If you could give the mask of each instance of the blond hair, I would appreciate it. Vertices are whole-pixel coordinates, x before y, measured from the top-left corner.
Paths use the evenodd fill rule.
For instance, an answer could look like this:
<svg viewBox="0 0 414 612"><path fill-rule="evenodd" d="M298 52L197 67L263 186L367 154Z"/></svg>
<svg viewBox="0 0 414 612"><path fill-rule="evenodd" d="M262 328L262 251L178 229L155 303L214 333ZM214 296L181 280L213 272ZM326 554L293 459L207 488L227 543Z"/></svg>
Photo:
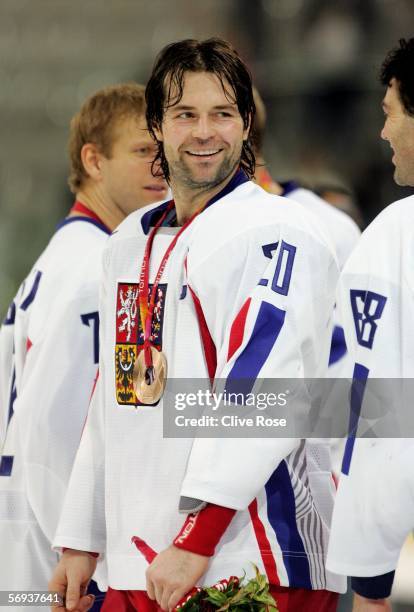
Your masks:
<svg viewBox="0 0 414 612"><path fill-rule="evenodd" d="M145 86L131 82L106 87L91 95L84 103L79 111L71 120L68 147L70 166L68 181L71 192L75 193L79 190L83 182L88 176L84 168L81 157L81 150L86 143L92 143L96 145L101 153L109 158L111 155L115 132L115 128L121 119L132 117L140 118L145 116Z"/></svg>

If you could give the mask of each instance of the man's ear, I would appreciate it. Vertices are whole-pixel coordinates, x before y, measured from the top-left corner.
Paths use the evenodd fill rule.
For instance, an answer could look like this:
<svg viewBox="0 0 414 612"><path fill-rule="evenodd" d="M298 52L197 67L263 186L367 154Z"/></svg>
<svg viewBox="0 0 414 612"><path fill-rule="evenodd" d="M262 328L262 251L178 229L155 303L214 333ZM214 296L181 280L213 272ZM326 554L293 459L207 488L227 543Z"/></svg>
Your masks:
<svg viewBox="0 0 414 612"><path fill-rule="evenodd" d="M88 176L95 180L99 180L101 177L101 165L103 156L100 152L95 144L91 143L87 143L82 146L81 152L81 160L85 171Z"/></svg>

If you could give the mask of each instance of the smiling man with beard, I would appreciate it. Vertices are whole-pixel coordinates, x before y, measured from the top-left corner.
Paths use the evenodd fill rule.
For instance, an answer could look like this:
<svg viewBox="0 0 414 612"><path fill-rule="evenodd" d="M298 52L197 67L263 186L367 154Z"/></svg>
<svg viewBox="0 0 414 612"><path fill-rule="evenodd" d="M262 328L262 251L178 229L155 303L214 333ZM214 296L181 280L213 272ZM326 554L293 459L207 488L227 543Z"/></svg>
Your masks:
<svg viewBox="0 0 414 612"><path fill-rule="evenodd" d="M327 444L288 439L207 440L163 437L163 411L173 410L163 395L165 379L226 379L229 385L244 376L252 386L258 377L324 377L330 345L331 322L338 271L334 254L314 221L299 204L275 205L276 198L251 182L255 165L249 135L254 109L250 75L237 53L227 42L214 38L206 41L185 40L165 47L158 56L146 89L148 127L159 149L155 159L171 187L175 199L131 215L110 239L105 253L101 308L102 342L99 377L54 545L66 548L49 586L66 597L67 609L86 609L90 603L81 595L97 563L90 551L106 556L109 587L104 610L170 610L196 584L209 586L230 575L254 575L253 562L266 574L281 610L334 610L343 582L325 571L324 565L333 495ZM120 349L133 351L135 361L129 377L130 400L120 393L114 357ZM121 320L121 298L127 291L138 292L139 307L129 340ZM318 484L309 477L308 471L319 474ZM142 555L130 542L134 535Z"/></svg>

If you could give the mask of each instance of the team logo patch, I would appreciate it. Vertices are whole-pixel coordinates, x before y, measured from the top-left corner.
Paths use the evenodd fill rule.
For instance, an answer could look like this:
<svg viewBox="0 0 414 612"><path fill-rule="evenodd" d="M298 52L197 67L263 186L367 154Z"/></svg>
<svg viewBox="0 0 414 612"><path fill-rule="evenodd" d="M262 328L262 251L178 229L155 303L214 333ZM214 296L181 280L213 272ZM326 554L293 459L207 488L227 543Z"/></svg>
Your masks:
<svg viewBox="0 0 414 612"><path fill-rule="evenodd" d="M116 319L115 370L116 398L119 405L135 405L139 403L135 395L132 378L134 366L140 347L145 342L139 314L138 283L118 283L117 290ZM157 289L152 326L152 343L161 349L165 300L167 284L160 284ZM152 285L150 285L148 301L152 290Z"/></svg>

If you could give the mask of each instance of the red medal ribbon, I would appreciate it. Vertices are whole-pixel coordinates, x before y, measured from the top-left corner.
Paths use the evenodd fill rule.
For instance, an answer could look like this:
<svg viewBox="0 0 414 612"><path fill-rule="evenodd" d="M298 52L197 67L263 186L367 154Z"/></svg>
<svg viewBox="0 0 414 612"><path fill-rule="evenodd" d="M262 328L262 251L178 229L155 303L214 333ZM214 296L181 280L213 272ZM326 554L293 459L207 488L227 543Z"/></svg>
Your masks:
<svg viewBox="0 0 414 612"><path fill-rule="evenodd" d="M79 201L75 201L75 202L71 209L70 208L70 213L80 213L87 217L96 221L108 229L109 233L110 232L109 228L107 228L106 224L89 208L80 202Z"/></svg>
<svg viewBox="0 0 414 612"><path fill-rule="evenodd" d="M202 209L193 214L189 220L182 226L172 241L164 254L154 281L149 302L148 303L149 281L149 269L150 259L153 241L157 232L169 213L174 207L174 201L171 201L158 221L151 231L146 245L140 273L138 298L141 324L144 336L144 345L143 345L145 360L145 364L147 368L152 367L151 342L151 336L154 307L158 286L170 255L182 233L183 233L201 211Z"/></svg>

